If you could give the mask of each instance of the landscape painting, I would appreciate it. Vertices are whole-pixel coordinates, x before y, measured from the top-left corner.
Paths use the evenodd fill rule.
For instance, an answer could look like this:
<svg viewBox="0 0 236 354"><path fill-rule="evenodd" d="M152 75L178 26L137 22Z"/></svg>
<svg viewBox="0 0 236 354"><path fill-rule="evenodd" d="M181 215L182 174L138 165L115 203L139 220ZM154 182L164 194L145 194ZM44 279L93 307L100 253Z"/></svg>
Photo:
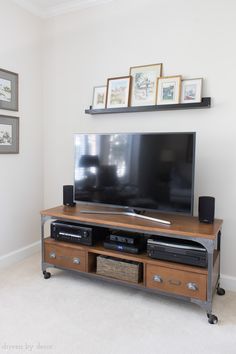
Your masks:
<svg viewBox="0 0 236 354"><path fill-rule="evenodd" d="M0 124L0 145L3 146L12 145L12 125L2 124Z"/></svg>
<svg viewBox="0 0 236 354"><path fill-rule="evenodd" d="M120 80L120 81L113 82L110 89L111 90L110 97L110 101L111 105L123 105L125 104L126 90L126 84L125 82Z"/></svg>
<svg viewBox="0 0 236 354"><path fill-rule="evenodd" d="M132 87L131 102L131 106L139 106L154 105L156 102L157 80L161 75L162 71L162 64L152 64L154 65L149 65L134 67L130 67L130 74L132 77Z"/></svg>
<svg viewBox="0 0 236 354"><path fill-rule="evenodd" d="M180 100L181 82L181 77L179 74L178 76L162 77L158 79L157 100L157 105L167 104L178 104Z"/></svg>
<svg viewBox="0 0 236 354"><path fill-rule="evenodd" d="M0 109L6 110L17 111L18 111L18 74L4 69L0 69Z"/></svg>
<svg viewBox="0 0 236 354"><path fill-rule="evenodd" d="M0 100L7 102L11 102L11 81L1 78L0 79Z"/></svg>
<svg viewBox="0 0 236 354"><path fill-rule="evenodd" d="M184 88L184 93L183 91L184 99L185 100L190 101L195 100L196 96L197 89L197 85L195 84L189 84L191 85L186 85Z"/></svg>
<svg viewBox="0 0 236 354"><path fill-rule="evenodd" d="M93 97L93 101L92 105L93 109L103 109L105 108L106 98L106 86L98 86L94 87Z"/></svg>
<svg viewBox="0 0 236 354"><path fill-rule="evenodd" d="M169 82L167 83L163 83L162 88L162 100L166 101L170 101L174 100L175 90L175 86L176 86L175 82Z"/></svg>
<svg viewBox="0 0 236 354"><path fill-rule="evenodd" d="M136 101L138 101L143 104L144 102L149 101L152 99L153 95L155 95L155 86L156 76L154 71L151 71L147 73L140 72L135 74L134 77L134 81L133 85L134 89L134 97Z"/></svg>
<svg viewBox="0 0 236 354"><path fill-rule="evenodd" d="M0 154L15 154L19 153L19 119L18 117L10 116L0 115Z"/></svg>

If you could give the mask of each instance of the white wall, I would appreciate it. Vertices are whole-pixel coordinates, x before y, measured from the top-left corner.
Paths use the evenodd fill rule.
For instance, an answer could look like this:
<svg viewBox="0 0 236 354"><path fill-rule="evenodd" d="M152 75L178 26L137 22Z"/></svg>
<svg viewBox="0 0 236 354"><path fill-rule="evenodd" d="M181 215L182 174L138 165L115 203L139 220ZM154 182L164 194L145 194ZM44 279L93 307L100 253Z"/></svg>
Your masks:
<svg viewBox="0 0 236 354"><path fill-rule="evenodd" d="M14 115L20 117L20 153L11 155L0 154L0 248L0 262L9 257L12 259L19 259L17 253L19 249L25 254L25 249L39 240L40 230L40 223L39 212L43 205L42 148L42 93L41 38L42 25L41 21L7 0L0 0L0 31L1 35L0 48L0 68L19 73L19 112L11 112L4 110L0 110L1 115Z"/></svg>
<svg viewBox="0 0 236 354"><path fill-rule="evenodd" d="M49 20L47 24L47 39L45 51L44 75L45 128L44 132L45 170L44 178L45 188L45 206L50 207L62 203L62 184L73 183L73 132L126 132L197 131L195 202L195 215L197 211L197 200L199 195L212 195L216 197L216 217L224 219L222 250L222 273L230 280L235 280L236 274L235 258L236 238L234 234L235 222L234 204L236 199L236 190L235 186L236 174L235 152L236 146L235 134L234 79L236 75L236 54L234 46L236 27L235 17L236 5L234 1L210 0L187 1L183 0L140 0L136 1L116 0L106 5L95 7ZM104 84L107 78L127 74L130 66L160 62L164 63L164 75L182 74L185 78L204 77L204 96L211 96L213 100L212 109L114 115L94 116L85 115L83 110L91 104L93 86Z"/></svg>
<svg viewBox="0 0 236 354"><path fill-rule="evenodd" d="M224 219L222 247L222 270L225 282L236 287L236 272L234 252L236 245L234 234L234 202L236 195L235 181L236 177L234 126L234 85L236 53L233 45L236 28L234 17L236 6L234 0L205 0L191 1L139 0L135 1L115 0L108 4L61 16L43 22L6 0L0 0L0 31L1 35L0 58L0 67L17 72L20 76L20 114L4 111L0 113L20 116L20 155L1 155L0 198L1 229L0 236L0 257L33 243L39 239L39 211L42 207L42 195L44 190L44 207L51 207L62 203L62 184L73 183L73 132L122 132L197 131L195 201L195 215L197 212L197 200L199 195L212 195L216 197L216 216ZM160 62L164 63L164 75L181 74L185 77L204 77L204 96L212 96L213 104L211 109L187 111L157 112L118 115L90 116L84 114L84 109L91 104L93 86L100 85L106 82L106 78L128 74L130 66ZM44 146L44 188L43 185L43 159L42 146ZM41 34L44 34L44 47L41 46ZM41 54L44 58L42 67Z"/></svg>

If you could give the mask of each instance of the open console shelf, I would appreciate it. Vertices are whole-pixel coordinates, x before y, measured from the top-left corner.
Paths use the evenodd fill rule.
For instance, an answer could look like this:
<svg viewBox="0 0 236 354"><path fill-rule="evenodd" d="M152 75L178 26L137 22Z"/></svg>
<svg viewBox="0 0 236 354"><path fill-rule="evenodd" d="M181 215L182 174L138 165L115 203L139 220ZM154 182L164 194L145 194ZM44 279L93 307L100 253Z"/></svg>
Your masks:
<svg viewBox="0 0 236 354"><path fill-rule="evenodd" d="M219 288L220 268L220 244L222 220L215 220L213 224L200 224L197 218L182 216L165 215L165 219L170 219L172 225L164 225L145 220L138 220L132 216L97 214L84 214L80 212L82 208L78 205L70 208L62 206L42 211L42 268L45 278L49 278L50 274L47 270L51 267L76 271L83 275L141 289L159 294L173 297L198 304L206 310L210 323L217 323L217 317L212 314L212 303L215 290L219 293L224 290ZM55 240L50 237L45 238L44 226L46 222L55 219L92 227L100 227L104 230L106 229L140 233L140 237L147 237L159 236L197 242L205 247L207 251L207 268L150 258L145 251L139 254L133 254L111 250L104 248L102 241L94 241L94 246L88 246Z"/></svg>

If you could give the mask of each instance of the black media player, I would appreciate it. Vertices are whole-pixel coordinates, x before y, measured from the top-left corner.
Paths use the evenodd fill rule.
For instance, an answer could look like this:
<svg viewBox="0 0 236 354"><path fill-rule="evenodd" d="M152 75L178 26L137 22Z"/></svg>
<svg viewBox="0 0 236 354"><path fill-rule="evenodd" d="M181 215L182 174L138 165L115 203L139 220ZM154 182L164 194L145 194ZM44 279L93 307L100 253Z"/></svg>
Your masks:
<svg viewBox="0 0 236 354"><path fill-rule="evenodd" d="M180 263L198 266L201 267L207 267L208 262L207 261L207 251L205 247L198 243L193 241L185 240L157 237L148 239L147 244L147 253L149 257L161 260L165 260Z"/></svg>
<svg viewBox="0 0 236 354"><path fill-rule="evenodd" d="M75 223L67 222L56 220L51 223L51 237L58 241L62 241L82 244L90 246L94 244L96 240L103 238L108 232L103 228L96 227L92 226L87 226Z"/></svg>
<svg viewBox="0 0 236 354"><path fill-rule="evenodd" d="M133 254L137 254L145 250L146 246L146 239L144 235L136 233L120 231L113 231L106 239L104 242L104 247L110 249L122 252L132 253Z"/></svg>
<svg viewBox="0 0 236 354"><path fill-rule="evenodd" d="M108 240L104 242L104 248L105 248L117 251L130 253L134 254L138 254L140 251L141 250L137 247L132 245L120 243L121 242L113 242Z"/></svg>

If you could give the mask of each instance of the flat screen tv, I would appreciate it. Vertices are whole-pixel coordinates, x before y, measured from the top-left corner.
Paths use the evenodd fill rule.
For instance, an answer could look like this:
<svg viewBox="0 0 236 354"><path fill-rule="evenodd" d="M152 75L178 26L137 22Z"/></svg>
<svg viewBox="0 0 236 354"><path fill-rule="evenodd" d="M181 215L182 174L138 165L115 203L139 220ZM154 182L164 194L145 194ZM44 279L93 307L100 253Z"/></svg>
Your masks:
<svg viewBox="0 0 236 354"><path fill-rule="evenodd" d="M192 214L193 208L195 145L195 133L185 132L181 133L138 133L132 134L128 133L108 134L75 134L75 201L95 204L124 207L139 211L146 210L175 213Z"/></svg>

